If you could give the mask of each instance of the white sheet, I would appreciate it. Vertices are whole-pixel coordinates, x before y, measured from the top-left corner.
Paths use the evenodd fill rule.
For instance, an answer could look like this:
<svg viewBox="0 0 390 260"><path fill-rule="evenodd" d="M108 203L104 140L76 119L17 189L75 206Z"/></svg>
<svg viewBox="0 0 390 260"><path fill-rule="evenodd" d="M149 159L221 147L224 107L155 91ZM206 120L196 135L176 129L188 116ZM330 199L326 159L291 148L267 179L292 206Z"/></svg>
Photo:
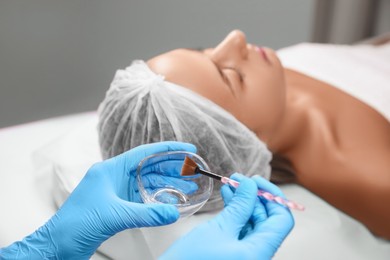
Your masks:
<svg viewBox="0 0 390 260"><path fill-rule="evenodd" d="M304 74L325 82L343 91L361 101L376 110L390 122L390 42L381 46L365 45L340 45L309 43L303 43L278 50L277 53L282 62L284 67L298 71Z"/></svg>
<svg viewBox="0 0 390 260"><path fill-rule="evenodd" d="M22 126L0 130L0 193L0 203L2 210L0 217L0 246L4 246L32 232L46 221L55 211L53 195L55 193L57 202L61 202L66 194L74 188L91 163L100 159L97 143L96 125L96 116L93 112L62 118L48 120ZM288 197L304 204L308 209L304 212L294 212L296 223L295 228L277 253L274 259L390 259L390 242L378 239L370 234L366 228L353 219L339 211L306 190L296 185L282 186L282 189ZM153 228L139 230L125 231L108 240L99 250L105 254L115 259L153 259L160 255L170 243L199 223L211 218L214 214L204 214L195 216L167 227Z"/></svg>
<svg viewBox="0 0 390 260"><path fill-rule="evenodd" d="M32 157L33 151L41 149L45 144L61 139L63 135L92 117L92 113L84 113L75 115L39 121L7 128L0 129L0 205L1 209L0 214L0 247L4 247L30 234L47 221L56 211L56 207L52 195L52 175L35 171ZM98 254L95 254L91 259L107 259Z"/></svg>

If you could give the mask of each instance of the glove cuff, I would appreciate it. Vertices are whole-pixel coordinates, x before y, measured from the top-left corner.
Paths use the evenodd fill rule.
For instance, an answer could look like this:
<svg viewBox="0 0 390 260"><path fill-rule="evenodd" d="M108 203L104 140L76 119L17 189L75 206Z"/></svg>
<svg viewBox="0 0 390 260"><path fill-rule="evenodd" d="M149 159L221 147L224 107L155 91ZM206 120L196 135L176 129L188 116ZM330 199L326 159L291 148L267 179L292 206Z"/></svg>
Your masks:
<svg viewBox="0 0 390 260"><path fill-rule="evenodd" d="M53 243L49 238L46 226L42 226L38 230L26 237L22 241L18 241L12 244L7 247L0 249L0 253L1 259L58 259L57 255L57 251Z"/></svg>

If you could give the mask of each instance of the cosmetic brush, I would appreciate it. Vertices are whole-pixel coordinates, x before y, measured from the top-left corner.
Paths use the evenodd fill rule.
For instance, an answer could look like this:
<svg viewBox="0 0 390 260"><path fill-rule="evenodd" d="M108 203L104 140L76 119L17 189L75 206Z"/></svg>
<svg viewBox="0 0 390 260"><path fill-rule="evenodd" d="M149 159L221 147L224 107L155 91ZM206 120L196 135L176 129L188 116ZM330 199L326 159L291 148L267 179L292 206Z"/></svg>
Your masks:
<svg viewBox="0 0 390 260"><path fill-rule="evenodd" d="M183 176L190 176L199 173L222 182L222 183L231 185L232 187L237 188L240 183L227 177L216 174L202 169L190 158L186 156L182 167L181 174ZM273 201L289 208L304 211L304 206L294 202L272 194L268 192L259 189L257 194L261 197L265 198L266 200Z"/></svg>

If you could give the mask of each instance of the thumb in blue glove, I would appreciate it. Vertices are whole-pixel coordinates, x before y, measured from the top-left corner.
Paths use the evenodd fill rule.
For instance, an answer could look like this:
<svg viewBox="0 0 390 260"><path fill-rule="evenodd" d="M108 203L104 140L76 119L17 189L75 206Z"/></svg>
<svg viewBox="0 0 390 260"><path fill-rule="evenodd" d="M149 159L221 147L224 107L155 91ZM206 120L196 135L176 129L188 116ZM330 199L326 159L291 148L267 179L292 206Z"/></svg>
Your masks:
<svg viewBox="0 0 390 260"><path fill-rule="evenodd" d="M213 219L197 227L176 242L162 255L161 259L271 259L272 257L292 228L294 223L291 213L288 209L278 204L264 201L257 197L257 191L259 188L280 196L284 196L277 187L260 177L256 177L252 179L247 178L239 174L234 174L231 178L240 182L240 186L233 192L232 188L226 185L222 187L222 195L226 204L227 204L223 211Z"/></svg>
<svg viewBox="0 0 390 260"><path fill-rule="evenodd" d="M134 178L137 166L142 159L152 154L170 151L183 151L196 152L196 148L190 144L175 142L165 142L140 146L120 155L103 162L93 165L79 184L56 214L43 226L35 232L21 241L17 242L6 248L0 250L1 257L11 257L39 259L53 258L66 259L88 259L105 240L117 233L128 228L144 227L165 225L175 222L179 217L179 212L173 205L157 204L147 204L135 203L141 200L137 197L130 198L130 186L135 184L130 180ZM156 168L179 166L179 164L173 164L168 160L155 165ZM172 169L172 171L180 172L180 169Z"/></svg>

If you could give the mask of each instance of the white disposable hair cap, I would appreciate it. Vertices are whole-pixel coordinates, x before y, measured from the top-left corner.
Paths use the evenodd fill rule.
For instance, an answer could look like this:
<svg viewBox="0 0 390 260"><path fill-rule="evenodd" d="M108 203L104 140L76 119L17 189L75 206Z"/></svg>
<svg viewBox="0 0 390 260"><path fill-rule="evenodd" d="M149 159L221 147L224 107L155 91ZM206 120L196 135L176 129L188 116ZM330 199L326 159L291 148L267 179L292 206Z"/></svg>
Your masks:
<svg viewBox="0 0 390 260"><path fill-rule="evenodd" d="M260 175L268 179L270 178L270 163L272 155L263 142L259 140L257 136L233 116L222 108L206 98L188 89L164 80L164 77L153 72L144 61L137 60L124 70L118 70L105 97L98 110L99 114L98 132L102 155L106 159L143 144L164 141L180 141L194 144L197 148L197 153L206 160L212 171L224 176L229 176L235 172L239 172L247 176ZM201 211L207 211L223 208L223 203L220 194L221 183L215 182L213 194Z"/></svg>

